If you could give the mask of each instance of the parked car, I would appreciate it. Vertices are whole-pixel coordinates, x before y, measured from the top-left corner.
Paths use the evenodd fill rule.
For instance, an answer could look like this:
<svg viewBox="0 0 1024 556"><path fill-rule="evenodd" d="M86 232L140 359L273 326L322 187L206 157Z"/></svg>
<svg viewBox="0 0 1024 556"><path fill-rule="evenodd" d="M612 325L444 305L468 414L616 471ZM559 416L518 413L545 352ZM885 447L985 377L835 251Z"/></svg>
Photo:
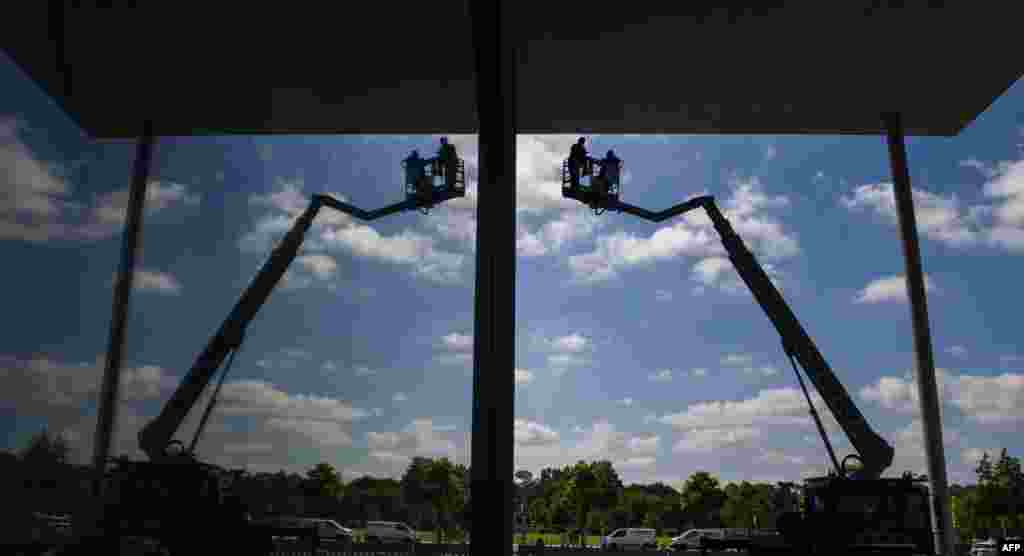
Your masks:
<svg viewBox="0 0 1024 556"><path fill-rule="evenodd" d="M777 537L782 538L774 531L762 531L750 529L719 528L711 529L691 529L679 536L672 539L668 549L678 551L707 549L720 550L732 549L743 550L747 549L751 546L753 536L757 536L759 546L766 547L779 544Z"/></svg>
<svg viewBox="0 0 1024 556"><path fill-rule="evenodd" d="M395 543L416 543L416 534L414 530L406 524L401 522L379 521L367 521L366 538L368 542Z"/></svg>
<svg viewBox="0 0 1024 556"><path fill-rule="evenodd" d="M336 521L328 519L299 517L279 517L260 521L260 523L274 527L288 529L306 529L315 528L319 542L342 542L353 537L353 530L339 525ZM301 535L286 535L275 537L276 540L289 541L297 541Z"/></svg>
<svg viewBox="0 0 1024 556"><path fill-rule="evenodd" d="M648 550L652 550L657 548L656 533L654 529L628 528L616 530L609 535L602 538L601 543L602 549L613 551L633 549Z"/></svg>

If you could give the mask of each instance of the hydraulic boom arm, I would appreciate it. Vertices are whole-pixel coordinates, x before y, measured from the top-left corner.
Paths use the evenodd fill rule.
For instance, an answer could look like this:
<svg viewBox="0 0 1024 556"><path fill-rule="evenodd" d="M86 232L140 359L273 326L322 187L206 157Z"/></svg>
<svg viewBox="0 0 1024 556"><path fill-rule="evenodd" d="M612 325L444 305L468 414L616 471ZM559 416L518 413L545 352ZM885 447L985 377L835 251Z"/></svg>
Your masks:
<svg viewBox="0 0 1024 556"><path fill-rule="evenodd" d="M460 192L444 191L431 200L411 199L371 211L367 211L325 195L314 195L310 204L279 244L243 293L228 316L208 343L159 415L141 429L138 437L141 448L152 461L165 460L168 456L165 451L181 424L226 358L240 346L246 329L298 254L306 233L321 207L327 206L364 220L372 220L397 212L419 208L457 196L461 196Z"/></svg>
<svg viewBox="0 0 1024 556"><path fill-rule="evenodd" d="M719 235L732 263L779 334L787 354L796 360L804 370L858 453L864 467L856 473L858 478L877 478L892 464L895 449L870 427L827 362L768 276L716 205L712 196L700 196L660 212L654 212L622 202L615 198L607 198L600 201L601 208L629 213L651 221L658 222L700 207L704 208Z"/></svg>

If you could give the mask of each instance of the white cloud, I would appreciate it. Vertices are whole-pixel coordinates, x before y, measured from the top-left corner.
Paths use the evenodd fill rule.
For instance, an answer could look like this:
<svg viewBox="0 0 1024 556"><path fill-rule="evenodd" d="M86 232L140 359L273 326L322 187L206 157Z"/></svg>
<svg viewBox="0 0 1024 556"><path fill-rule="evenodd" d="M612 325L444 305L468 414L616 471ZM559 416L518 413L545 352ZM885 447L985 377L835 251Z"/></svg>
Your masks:
<svg viewBox="0 0 1024 556"><path fill-rule="evenodd" d="M376 375L377 371L366 366L362 365L357 365L359 366L355 366L353 370L355 375L363 377Z"/></svg>
<svg viewBox="0 0 1024 556"><path fill-rule="evenodd" d="M384 475L394 477L400 477L411 458L416 456L433 457L454 456L457 450L456 443L447 436L456 429L450 426L438 426L429 418L414 419L414 420L400 431L394 432L367 432L366 437L371 459L378 463L371 475L376 476Z"/></svg>
<svg viewBox="0 0 1024 556"><path fill-rule="evenodd" d="M648 376L649 380L656 382L667 382L672 380L673 376L672 370L668 369L662 369L653 373Z"/></svg>
<svg viewBox="0 0 1024 556"><path fill-rule="evenodd" d="M981 244L1013 250L1024 248L1024 160L1006 161L988 164L976 159L961 160L961 166L976 168L986 179L982 189L986 203L970 205L962 204L956 195L943 196L915 189L913 193L918 226L924 237L959 247L968 247ZM840 203L852 210L867 208L884 217L894 226L897 221L891 183L859 185L850 195L842 198Z"/></svg>
<svg viewBox="0 0 1024 556"><path fill-rule="evenodd" d="M660 436L647 436L645 437L631 437L627 443L629 448L633 453L640 454L646 454L650 455L656 453L660 442Z"/></svg>
<svg viewBox="0 0 1024 556"><path fill-rule="evenodd" d="M917 385L912 381L911 374L907 373L904 377L884 376L878 379L875 383L867 385L861 388L859 394L862 400L879 403L883 407L903 413L916 413L919 407ZM936 369L936 376L941 398L946 390L946 386L949 381L949 374L943 369Z"/></svg>
<svg viewBox="0 0 1024 556"><path fill-rule="evenodd" d="M267 382L256 380L240 380L226 383L225 382L218 405L218 412L229 415L264 417L270 419L278 419L281 426L297 427L297 421L321 421L346 424L368 416L367 412L336 399L316 395L290 394Z"/></svg>
<svg viewBox="0 0 1024 556"><path fill-rule="evenodd" d="M583 336L575 333L570 335L551 339L551 347L554 351L573 353L579 353L585 350L589 344L589 340Z"/></svg>
<svg viewBox="0 0 1024 556"><path fill-rule="evenodd" d="M304 245L305 251L325 251L329 254L341 252L347 255L410 267L414 275L441 283L459 282L466 257L463 253L446 251L437 247L434 238L409 228L390 236L381 235L376 229L358 222L348 215L328 209L320 210ZM240 250L252 252L266 253L275 241L283 236L309 204L309 198L302 190L301 180L278 180L278 190L264 195L250 196L250 204L270 211L256 219L253 230L243 235L239 242ZM312 253L316 258L307 259L306 267L324 277L332 276L335 268L323 253ZM339 198L345 200L343 195L333 194Z"/></svg>
<svg viewBox="0 0 1024 556"><path fill-rule="evenodd" d="M408 400L408 398L406 394L399 392L395 394L394 394L392 398L393 402L403 402Z"/></svg>
<svg viewBox="0 0 1024 556"><path fill-rule="evenodd" d="M440 347L446 351L437 356L437 361L443 365L456 366L462 366L471 365L473 360L473 336L456 332L453 332L446 335L441 338Z"/></svg>
<svg viewBox="0 0 1024 556"><path fill-rule="evenodd" d="M541 424L518 419L516 429L518 437L527 442L517 442L515 448L516 468L530 469L537 472L544 467L570 465L581 459L588 461L607 459L618 469L635 473L647 470L654 466L660 438L652 435L632 435L616 430L615 426L606 421L599 421L587 428L576 426L573 431L579 435L572 441L562 440L555 430ZM624 474L623 479L628 482L628 474Z"/></svg>
<svg viewBox="0 0 1024 556"><path fill-rule="evenodd" d="M718 449L743 447L751 445L753 440L760 437L759 429L748 427L738 427L734 428L712 429L699 429L687 431L673 446L673 452L678 453L701 452L707 453Z"/></svg>
<svg viewBox="0 0 1024 556"><path fill-rule="evenodd" d="M587 359L570 354L554 354L548 356L547 360L552 369L553 373L557 376L559 376L569 369L567 367L581 365L585 363Z"/></svg>
<svg viewBox="0 0 1024 556"><path fill-rule="evenodd" d="M730 427L754 427L775 425L782 426L811 424L808 412L806 400L801 392L795 388L762 389L756 397L744 400L734 401L725 400L701 402L689 405L684 412L665 415L658 420L663 424L669 425L680 431L707 429L720 429ZM811 398L825 422L835 422L820 396L814 393Z"/></svg>
<svg viewBox="0 0 1024 556"><path fill-rule="evenodd" d="M143 292L152 292L170 295L180 295L182 288L180 282L171 274L158 271L140 269L136 270L132 286L133 290ZM116 272L108 282L108 286L113 286L116 282L117 276Z"/></svg>
<svg viewBox="0 0 1024 556"><path fill-rule="evenodd" d="M626 407L628 407L632 406L634 400L629 397L627 397L617 401L619 402L616 402Z"/></svg>
<svg viewBox="0 0 1024 556"><path fill-rule="evenodd" d="M990 460L998 453L998 450L992 449L970 448L966 448L961 451L961 460L964 465L975 467L980 461L985 453L988 453Z"/></svg>
<svg viewBox="0 0 1024 556"><path fill-rule="evenodd" d="M964 346L958 345L954 345L947 348L946 352L958 358L963 358L967 357L968 351Z"/></svg>
<svg viewBox="0 0 1024 556"><path fill-rule="evenodd" d="M515 384L528 384L533 381L534 375L530 370L516 368L514 371Z"/></svg>
<svg viewBox="0 0 1024 556"><path fill-rule="evenodd" d="M657 301L666 302L673 300L673 295L671 291L659 289L660 290L656 290L655 295Z"/></svg>
<svg viewBox="0 0 1024 556"><path fill-rule="evenodd" d="M331 278L336 274L337 268L337 264L335 259L329 255L317 254L303 255L296 258L295 261L299 266L316 277L321 280L327 280Z"/></svg>
<svg viewBox="0 0 1024 556"><path fill-rule="evenodd" d="M15 410L21 415L31 415L80 414L84 405L96 399L105 366L105 356L99 355L91 362L74 363L57 361L45 355L24 358L12 355L0 355L0 387L5 393L0 405ZM165 390L173 387L175 381L160 366L145 365L137 367L122 367L119 396L123 402L132 402L156 398Z"/></svg>
<svg viewBox="0 0 1024 556"><path fill-rule="evenodd" d="M754 460L759 463L765 463L779 465L779 464L802 465L806 463L806 457L795 455L789 455L783 452L774 450L762 450L760 455Z"/></svg>
<svg viewBox="0 0 1024 556"><path fill-rule="evenodd" d="M915 188L913 194L915 217L919 231L924 237L956 246L968 246L977 242L979 238L978 229L968 216L967 212L954 193L948 198ZM885 218L894 226L898 221L892 183L877 183L858 186L849 196L841 196L840 203L850 210L868 209Z"/></svg>
<svg viewBox="0 0 1024 556"><path fill-rule="evenodd" d="M336 363L332 361L326 361L321 365L321 369L327 371L334 371L338 368Z"/></svg>
<svg viewBox="0 0 1024 556"><path fill-rule="evenodd" d="M514 424L514 438L517 445L524 446L547 445L554 444L559 441L559 436L557 432L542 424L529 421L522 419L515 419Z"/></svg>
<svg viewBox="0 0 1024 556"><path fill-rule="evenodd" d="M905 275L895 275L874 280L868 283L863 289L858 292L857 296L852 300L856 303L907 302L907 288ZM937 293L938 289L930 278L926 274L925 279L925 289L927 293Z"/></svg>
<svg viewBox="0 0 1024 556"><path fill-rule="evenodd" d="M892 438L895 451L893 463L890 469L890 475L897 475L907 471L923 474L927 474L927 466L925 454L925 446L922 423L919 419L915 418L903 428L896 431ZM946 454L954 453L961 438L960 431L943 422L943 443Z"/></svg>
<svg viewBox="0 0 1024 556"><path fill-rule="evenodd" d="M453 350L473 350L473 336L455 332L445 335L442 339L444 347Z"/></svg>
<svg viewBox="0 0 1024 556"><path fill-rule="evenodd" d="M721 360L722 365L734 366L750 366L753 360L752 356L747 354L726 354Z"/></svg>
<svg viewBox="0 0 1024 556"><path fill-rule="evenodd" d="M697 295L701 295L709 288L715 288L724 293L734 295L746 294L751 295L749 289L739 276L729 259L723 257L716 256L703 258L692 267L691 274L691 279L699 284L693 292ZM783 287L782 276L775 265L768 263L761 263L762 268L776 288L782 291Z"/></svg>
<svg viewBox="0 0 1024 556"><path fill-rule="evenodd" d="M20 120L9 117L0 117L0 185L0 239L11 239L32 242L44 242L56 240L85 241L104 240L115 236L123 230L129 197L127 189L93 195L88 204L74 200L73 184L68 178L83 161L63 162L42 161L22 139L21 132L26 126ZM147 185L146 208L150 215L177 204L197 205L200 197L189 192L187 186L153 179Z"/></svg>
<svg viewBox="0 0 1024 556"><path fill-rule="evenodd" d="M1024 374L1008 373L994 376L958 374L939 368L936 372L940 401L956 408L970 419L981 424L1000 424L1024 421ZM917 389L913 373L907 372L903 377L884 376L875 383L861 388L860 397L866 401L876 402L888 409L906 413L917 413L919 406Z"/></svg>
<svg viewBox="0 0 1024 556"><path fill-rule="evenodd" d="M773 376L778 374L778 369L773 366L762 366L755 369L752 368L744 369L749 373L757 372L765 376Z"/></svg>
<svg viewBox="0 0 1024 556"><path fill-rule="evenodd" d="M956 390L952 390L953 402L967 416L983 424L1012 423L1024 420L1024 374L1004 373L997 376L982 376L960 375Z"/></svg>
<svg viewBox="0 0 1024 556"><path fill-rule="evenodd" d="M680 257L721 257L724 253L719 237L704 213L695 211L681 216L675 223L659 228L648 237L641 237L621 231L598 237L596 247L592 252L570 256L569 265L577 281L584 282L601 281L616 277L620 270L647 265ZM757 177L746 180L733 179L730 197L722 204L722 211L753 252L760 258L779 260L794 256L800 252L796 239L784 232L779 222L765 215L763 211L788 206L788 199L782 196L770 197L764 193Z"/></svg>
<svg viewBox="0 0 1024 556"><path fill-rule="evenodd" d="M707 369L705 368L695 368L691 370L691 372L692 376L699 377L703 377L707 375Z"/></svg>
<svg viewBox="0 0 1024 556"><path fill-rule="evenodd" d="M305 419L283 418L274 417L267 420L266 425L267 427L288 433L299 434L314 440L324 446L348 446L352 445L351 433L341 423L330 421L324 421Z"/></svg>

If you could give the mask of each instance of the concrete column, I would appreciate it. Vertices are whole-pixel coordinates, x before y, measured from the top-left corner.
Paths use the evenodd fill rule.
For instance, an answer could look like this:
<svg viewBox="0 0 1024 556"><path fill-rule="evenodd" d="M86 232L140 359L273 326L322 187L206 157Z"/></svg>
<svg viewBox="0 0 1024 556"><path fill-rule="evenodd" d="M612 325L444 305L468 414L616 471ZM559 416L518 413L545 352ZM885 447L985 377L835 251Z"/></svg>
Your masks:
<svg viewBox="0 0 1024 556"><path fill-rule="evenodd" d="M475 54L476 96L479 125L479 169L477 230L471 466L472 518L471 553L492 556L511 555L513 537L511 500L513 493L513 435L515 332L516 202L515 164L516 144L515 113L515 61L512 38L505 29L510 23L512 2L505 0L472 0L469 5Z"/></svg>
<svg viewBox="0 0 1024 556"><path fill-rule="evenodd" d="M101 476L109 455L116 417L120 374L123 361L126 326L134 277L135 265L141 232L144 204L154 142L152 123L147 121L142 124L142 134L138 142L131 183L126 222L122 238L121 258L114 295L109 339L104 372L102 379L93 458L93 466Z"/></svg>
<svg viewBox="0 0 1024 556"><path fill-rule="evenodd" d="M945 556L952 556L955 547L945 462L939 399L930 333L923 269L920 256L918 236L901 118L899 114L887 114L882 116L886 126L896 205L904 255L908 298L910 302L916 358L916 377L922 420L931 496L932 522L937 553Z"/></svg>

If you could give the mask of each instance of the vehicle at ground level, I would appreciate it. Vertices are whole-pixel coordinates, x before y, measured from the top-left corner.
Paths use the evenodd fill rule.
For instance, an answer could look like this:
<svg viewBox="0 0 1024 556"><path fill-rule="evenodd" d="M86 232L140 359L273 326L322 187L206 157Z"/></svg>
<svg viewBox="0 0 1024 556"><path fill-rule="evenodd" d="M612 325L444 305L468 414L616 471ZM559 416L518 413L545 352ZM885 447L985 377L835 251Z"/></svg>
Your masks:
<svg viewBox="0 0 1024 556"><path fill-rule="evenodd" d="M257 524L283 529L301 529L305 530L314 529L319 542L340 543L355 538L352 530L342 526L332 519L301 517L277 517L257 521ZM298 540L301 535L276 535L274 540Z"/></svg>
<svg viewBox="0 0 1024 556"><path fill-rule="evenodd" d="M401 522L381 521L368 521L366 525L366 538L367 542L372 542L391 543L395 542L404 543L415 543L417 538L414 530L406 524Z"/></svg>
<svg viewBox="0 0 1024 556"><path fill-rule="evenodd" d="M993 556L999 554L999 547L996 539L990 539L979 541L975 541L971 547L970 556Z"/></svg>
<svg viewBox="0 0 1024 556"><path fill-rule="evenodd" d="M776 530L737 528L711 528L707 529L691 529L672 539L669 545L669 550L679 551L712 549L717 550L724 550L731 549L744 550L749 548L754 538L759 540L759 545L763 547L781 545L781 535Z"/></svg>
<svg viewBox="0 0 1024 556"><path fill-rule="evenodd" d="M612 551L621 550L637 549L644 550L652 550L657 548L656 530L652 529L639 528L625 528L616 530L601 539L601 548Z"/></svg>

